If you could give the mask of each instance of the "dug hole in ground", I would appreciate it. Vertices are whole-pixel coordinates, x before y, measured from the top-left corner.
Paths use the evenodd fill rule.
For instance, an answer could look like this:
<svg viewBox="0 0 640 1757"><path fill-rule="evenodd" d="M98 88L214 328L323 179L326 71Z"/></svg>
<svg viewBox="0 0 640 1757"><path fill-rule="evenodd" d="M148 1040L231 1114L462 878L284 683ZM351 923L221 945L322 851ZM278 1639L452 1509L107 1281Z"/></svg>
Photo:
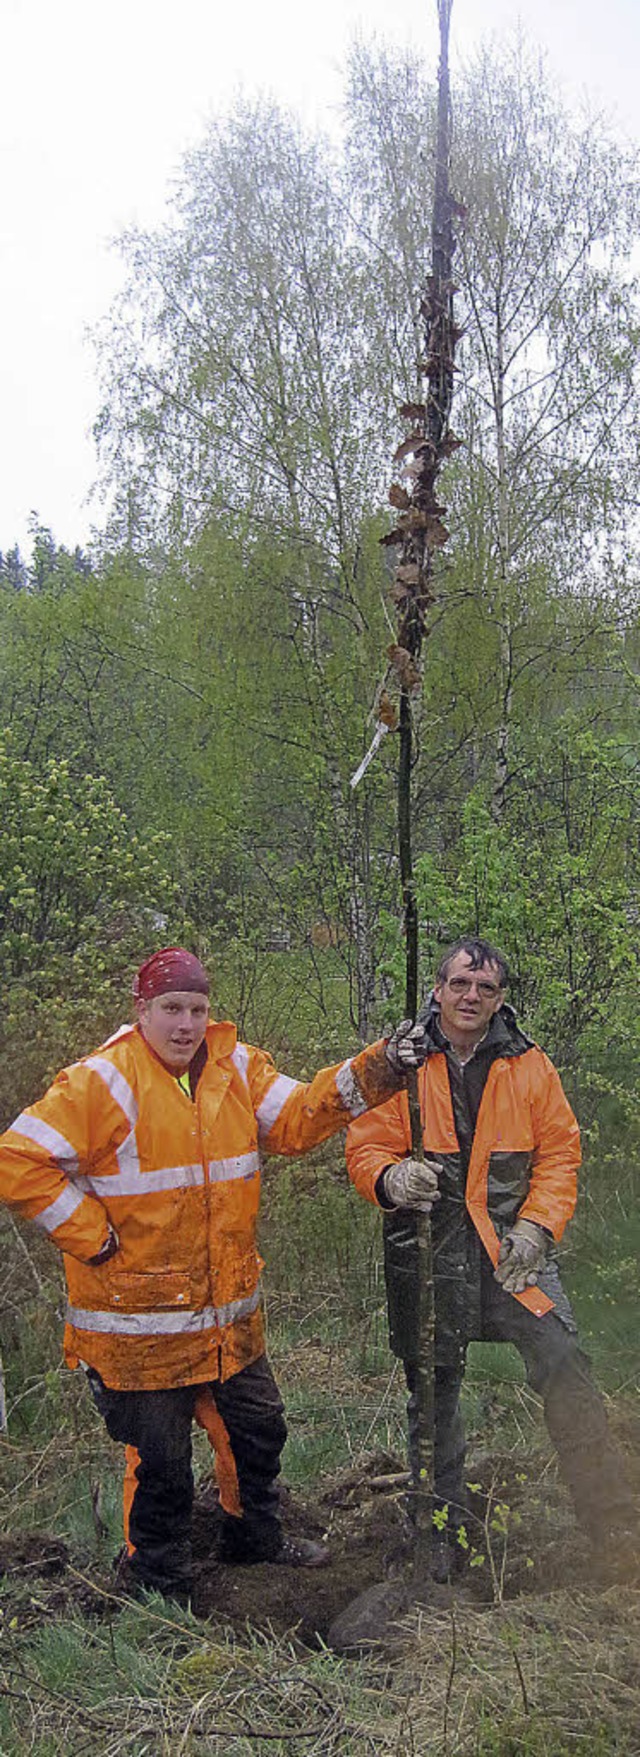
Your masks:
<svg viewBox="0 0 640 1757"><path fill-rule="evenodd" d="M282 1483L283 1528L294 1535L326 1539L330 1557L325 1566L311 1569L273 1566L227 1567L218 1561L219 1513L216 1490L205 1480L197 1489L193 1523L195 1576L194 1608L198 1616L223 1621L239 1630L251 1626L293 1636L305 1645L332 1644L332 1629L356 1599L375 1585L387 1585L386 1603L403 1611L400 1587L408 1587L408 1612L418 1624L430 1615L429 1605L421 1607L412 1577L405 1507L407 1476L401 1456L377 1451L326 1479L312 1497ZM521 1455L488 1450L468 1459L469 1508L467 1565L458 1583L435 1593L434 1614L446 1613L452 1603L482 1615L518 1600L531 1601L563 1591L606 1593L618 1584L630 1603L636 1598L633 1558L624 1557L622 1585L614 1570L595 1570L591 1547L576 1527L569 1499L549 1455L539 1452L525 1468ZM47 1586L41 1597L42 1616L62 1614L73 1605L97 1615L106 1607L101 1593L113 1594L113 1579L90 1558L72 1554L70 1545L51 1535L27 1534L0 1538L0 1575L4 1577L5 1617L11 1613L11 1582L40 1581ZM633 1487L640 1492L640 1417L624 1404L614 1413L612 1426L623 1449ZM18 1615L37 1622L38 1603L36 1598L28 1611L16 1604ZM379 1634L382 1644L394 1633L384 1624L382 1611Z"/></svg>

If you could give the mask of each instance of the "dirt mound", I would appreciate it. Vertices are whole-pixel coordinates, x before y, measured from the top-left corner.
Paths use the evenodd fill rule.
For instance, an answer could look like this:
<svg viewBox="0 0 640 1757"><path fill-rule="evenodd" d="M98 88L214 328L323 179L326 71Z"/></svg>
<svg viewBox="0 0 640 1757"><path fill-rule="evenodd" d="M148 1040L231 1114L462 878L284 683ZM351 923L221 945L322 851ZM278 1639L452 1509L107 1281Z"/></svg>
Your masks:
<svg viewBox="0 0 640 1757"><path fill-rule="evenodd" d="M63 1573L69 1561L68 1547L61 1539L45 1534L24 1533L14 1537L0 1536L0 1578L7 1576L24 1578L31 1574L46 1578L55 1577Z"/></svg>
<svg viewBox="0 0 640 1757"><path fill-rule="evenodd" d="M218 1522L216 1504L209 1490L199 1493L194 1511L195 1607L199 1615L223 1616L237 1626L250 1622L278 1633L295 1632L305 1644L324 1637L337 1612L355 1596L386 1574L403 1549L404 1511L394 1478L405 1479L397 1462L379 1454L359 1470L346 1472L331 1481L311 1505L284 1485L282 1491L282 1515L285 1532L298 1536L327 1539L330 1560L324 1568L304 1569L261 1564L248 1567L223 1567L217 1560Z"/></svg>
<svg viewBox="0 0 640 1757"><path fill-rule="evenodd" d="M292 1535L327 1539L330 1560L324 1568L306 1569L263 1564L230 1567L219 1560L220 1512L215 1492L206 1484L197 1492L193 1523L195 1581L193 1603L196 1615L221 1621L240 1632L250 1625L278 1636L292 1635L309 1647L327 1639L330 1628L354 1600L377 1584L410 1582L411 1542L405 1508L407 1479L400 1459L380 1452L329 1479L312 1502L283 1485L282 1511L285 1530ZM479 1610L526 1594L531 1597L567 1587L578 1590L612 1583L607 1557L600 1580L595 1577L592 1551L576 1529L567 1496L543 1457L523 1468L513 1454L490 1453L473 1458L469 1471L470 1512L467 1530L466 1569L456 1596ZM0 1539L0 1577L4 1577L3 1602L5 1616L15 1615L21 1625L63 1615L75 1608L88 1615L112 1614L117 1607L113 1578L71 1556L67 1545L49 1534ZM632 1557L623 1558L627 1574Z"/></svg>
<svg viewBox="0 0 640 1757"><path fill-rule="evenodd" d="M72 1562L67 1544L58 1538L47 1534L28 1533L15 1536L0 1536L0 1579L3 1585L1 1616L9 1627L33 1627L78 1610L87 1615L104 1615L105 1598L100 1586L80 1577Z"/></svg>
<svg viewBox="0 0 640 1757"><path fill-rule="evenodd" d="M253 1624L280 1635L293 1631L304 1644L326 1639L331 1626L353 1600L379 1582L400 1582L409 1577L412 1547L405 1506L407 1479L400 1459L377 1453L355 1469L343 1471L326 1483L312 1505L285 1487L282 1498L283 1524L291 1535L327 1538L331 1561L323 1569L303 1570L264 1565L229 1568L217 1561L218 1515L212 1491L203 1489L197 1498L194 1516L194 1544L196 1563L195 1607L199 1615L222 1617L237 1627ZM524 1471L513 1456L494 1453L475 1458L470 1469L470 1513L467 1531L466 1567L459 1593L480 1608L524 1594L533 1595L568 1586L583 1588L596 1584L592 1550L577 1531L566 1493L543 1460ZM604 1558L600 1584L610 1584L610 1568L619 1566L620 1558Z"/></svg>

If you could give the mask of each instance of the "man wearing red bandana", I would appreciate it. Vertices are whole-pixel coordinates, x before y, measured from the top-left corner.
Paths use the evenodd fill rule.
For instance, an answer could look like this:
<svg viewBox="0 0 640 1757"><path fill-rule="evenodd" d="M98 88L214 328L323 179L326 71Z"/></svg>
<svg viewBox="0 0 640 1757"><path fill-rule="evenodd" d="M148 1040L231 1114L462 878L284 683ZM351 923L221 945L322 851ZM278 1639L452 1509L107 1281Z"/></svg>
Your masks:
<svg viewBox="0 0 640 1757"><path fill-rule="evenodd" d="M262 1155L301 1155L403 1087L405 1070L421 1061L422 1028L401 1024L393 1035L303 1083L278 1072L265 1051L239 1041L234 1024L210 1020L208 976L197 957L179 946L158 951L139 968L133 987L137 1018L91 1054L61 1072L41 1101L23 1111L0 1141L0 1198L44 1230L63 1253L69 1298L63 1350L71 1368L82 1365L110 1434L126 1446L125 1507L126 1577L133 1588L153 1588L187 1603L191 1587L192 1419L205 1428L215 1448L222 1517L221 1554L224 1561L317 1565L326 1558L324 1548L284 1537L279 1516L277 1479L286 1431L282 1402L265 1353L256 1229Z"/></svg>

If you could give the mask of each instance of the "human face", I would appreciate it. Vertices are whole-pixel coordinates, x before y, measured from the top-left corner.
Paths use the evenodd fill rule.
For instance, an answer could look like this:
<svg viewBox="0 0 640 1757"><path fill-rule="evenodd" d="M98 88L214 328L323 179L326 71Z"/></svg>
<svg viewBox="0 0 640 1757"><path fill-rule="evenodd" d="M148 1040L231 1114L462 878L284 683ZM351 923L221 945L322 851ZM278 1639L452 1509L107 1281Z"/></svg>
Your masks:
<svg viewBox="0 0 640 1757"><path fill-rule="evenodd" d="M147 1001L138 1001L137 1008L142 1034L153 1050L170 1069L178 1073L185 1071L204 1038L209 1014L208 996L200 993L181 991L171 991Z"/></svg>
<svg viewBox="0 0 640 1757"><path fill-rule="evenodd" d="M469 954L461 950L452 960L444 982L435 984L434 995L439 1005L442 1031L454 1048L471 1049L482 1039L493 1016L503 1003L504 995L497 966L487 963L474 970Z"/></svg>

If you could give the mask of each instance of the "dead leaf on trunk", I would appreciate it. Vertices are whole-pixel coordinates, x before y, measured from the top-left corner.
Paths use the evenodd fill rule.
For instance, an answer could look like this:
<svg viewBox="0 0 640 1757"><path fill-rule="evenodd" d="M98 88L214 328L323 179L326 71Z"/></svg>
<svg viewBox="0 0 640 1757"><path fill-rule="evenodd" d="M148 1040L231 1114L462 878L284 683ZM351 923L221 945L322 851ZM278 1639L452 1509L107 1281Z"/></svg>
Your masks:
<svg viewBox="0 0 640 1757"><path fill-rule="evenodd" d="M410 693L421 685L421 673L412 656L405 647L393 644L388 649L388 657L398 678L401 687Z"/></svg>
<svg viewBox="0 0 640 1757"><path fill-rule="evenodd" d="M418 432L412 432L398 447L393 457L393 463L402 463L406 457L419 452L428 447L429 443L423 434Z"/></svg>
<svg viewBox="0 0 640 1757"><path fill-rule="evenodd" d="M396 583L405 585L409 587L419 585L421 580L421 570L418 564L414 562L406 562L399 565L396 571L395 579Z"/></svg>
<svg viewBox="0 0 640 1757"><path fill-rule="evenodd" d="M425 536L428 547L432 549L443 547L448 540L450 534L447 528L440 519L428 514L425 523Z"/></svg>
<svg viewBox="0 0 640 1757"><path fill-rule="evenodd" d="M397 729L399 718L397 708L384 688L382 688L378 700L376 710L376 718L393 731Z"/></svg>
<svg viewBox="0 0 640 1757"><path fill-rule="evenodd" d="M390 488L388 497L391 505L398 510L406 510L411 504L409 494L406 489L399 484L393 483Z"/></svg>
<svg viewBox="0 0 640 1757"><path fill-rule="evenodd" d="M407 420L422 421L426 418L426 405L422 402L406 402L399 406L399 413L402 418Z"/></svg>

